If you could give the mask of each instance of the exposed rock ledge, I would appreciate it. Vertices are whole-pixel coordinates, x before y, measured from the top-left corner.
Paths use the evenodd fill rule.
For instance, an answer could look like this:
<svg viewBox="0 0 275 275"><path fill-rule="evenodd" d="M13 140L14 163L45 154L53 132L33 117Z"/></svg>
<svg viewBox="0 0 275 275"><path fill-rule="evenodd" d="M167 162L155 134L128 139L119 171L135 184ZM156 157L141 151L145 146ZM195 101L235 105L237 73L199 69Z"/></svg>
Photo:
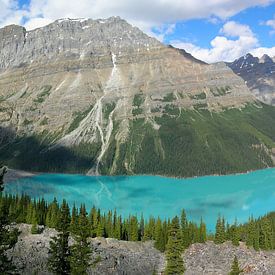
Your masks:
<svg viewBox="0 0 275 275"><path fill-rule="evenodd" d="M184 254L184 258L187 275L199 275L203 274L208 275L228 274L234 255L238 257L241 266L244 270L246 274L266 274L270 275L275 274L275 251L269 252L257 252L252 249L247 249L243 243L238 247L231 246L231 243L225 243L221 245L215 245L212 241L205 244L193 244ZM99 255L101 260L95 267L89 270L89 274L152 274L155 270L159 275L164 270L165 264L165 259L164 255L156 250L153 246L152 242L132 242L120 241L112 239L96 238L90 240L94 250L93 255L95 260ZM50 238L56 234L55 230L46 228L42 234L36 235L31 235L30 230L31 226L23 224L18 227L22 231L18 242L12 254L14 263L20 268L20 274L32 274L36 272L39 274L50 274L47 270L46 264Z"/></svg>

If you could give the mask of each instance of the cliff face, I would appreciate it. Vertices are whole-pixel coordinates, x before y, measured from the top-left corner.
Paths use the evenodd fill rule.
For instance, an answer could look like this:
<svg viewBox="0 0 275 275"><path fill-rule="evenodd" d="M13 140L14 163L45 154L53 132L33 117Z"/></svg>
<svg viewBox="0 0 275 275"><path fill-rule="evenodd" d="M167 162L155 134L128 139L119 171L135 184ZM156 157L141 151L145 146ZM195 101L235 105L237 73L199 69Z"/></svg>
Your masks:
<svg viewBox="0 0 275 275"><path fill-rule="evenodd" d="M14 132L16 138L24 138L15 144L21 143L21 147L16 149L12 141L2 143L7 146L2 153L2 160L17 168L28 169L36 164L35 170L50 170L38 163L40 158L51 159L58 171L64 171L80 163L73 154L81 155L83 164L80 168L71 169L75 171L110 174L155 173L188 176L211 173L221 173L219 171L200 169L190 174L176 170L172 171L162 168L157 171L136 167L141 156L134 155L147 150L146 145L152 148L145 136L145 127L154 140L155 152L158 156L156 167L160 162L164 168L170 163L169 157L175 154L164 143L163 138L158 136L164 125L163 118L171 118L174 122L188 118L192 122L189 111L194 113L208 111L218 114L230 109L239 110L249 105L258 107L256 101L240 77L236 76L224 63L208 65L179 50L165 46L151 38L118 17L113 17L105 20L77 19L62 19L42 28L27 32L23 27L13 25L0 29L0 126L2 130L0 140L7 140L5 132ZM45 153L68 148L71 154L63 162L70 159L70 163L64 168L54 163L60 156L45 157ZM28 151L25 138L34 137L38 149L27 159ZM259 158L256 165L249 166L249 169L270 165L270 157L264 162ZM210 143L206 140L195 148L206 146L212 151ZM183 149L183 144L179 144L182 157L190 154ZM41 152L45 152L34 163L24 166L37 157ZM143 134L138 140L131 140L137 138L138 133ZM207 160L207 154L199 159ZM169 139L174 138L171 130ZM27 152L23 152L21 148L26 148ZM217 158L213 161L222 163ZM17 159L25 155L24 159Z"/></svg>
<svg viewBox="0 0 275 275"><path fill-rule="evenodd" d="M257 98L265 103L275 105L275 66L274 57L273 59L267 55L265 55L261 58L254 57L250 54L248 54L240 58L231 63L228 63L228 66L238 75L243 78L246 83L248 87Z"/></svg>

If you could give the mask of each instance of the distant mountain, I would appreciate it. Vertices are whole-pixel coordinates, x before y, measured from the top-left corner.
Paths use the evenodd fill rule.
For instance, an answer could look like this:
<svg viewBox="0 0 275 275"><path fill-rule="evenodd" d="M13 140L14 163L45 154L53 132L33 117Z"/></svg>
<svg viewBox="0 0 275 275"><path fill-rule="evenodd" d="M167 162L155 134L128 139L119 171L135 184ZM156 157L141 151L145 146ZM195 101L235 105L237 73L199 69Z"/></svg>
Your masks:
<svg viewBox="0 0 275 275"><path fill-rule="evenodd" d="M230 63L226 64L238 75L243 78L246 83L248 87L258 99L268 104L275 105L275 57L272 58L265 54L262 58L257 58L250 54L248 54Z"/></svg>
<svg viewBox="0 0 275 275"><path fill-rule="evenodd" d="M157 174L173 176L188 176L240 172L274 165L275 109L256 100L240 77L236 75L223 63L209 65L196 59L184 51L167 46L148 36L119 17L112 17L104 20L78 19L60 19L45 27L27 32L23 27L12 25L0 29L0 161L6 162L10 167L28 170L70 172L88 172L92 174Z"/></svg>

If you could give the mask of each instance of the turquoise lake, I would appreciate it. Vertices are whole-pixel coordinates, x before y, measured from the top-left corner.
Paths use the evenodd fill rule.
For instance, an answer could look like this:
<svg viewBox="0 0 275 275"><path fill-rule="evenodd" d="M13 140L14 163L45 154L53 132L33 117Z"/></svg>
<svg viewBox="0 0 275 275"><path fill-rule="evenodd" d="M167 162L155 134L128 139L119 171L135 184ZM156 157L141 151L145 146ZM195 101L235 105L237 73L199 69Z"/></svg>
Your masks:
<svg viewBox="0 0 275 275"><path fill-rule="evenodd" d="M214 229L216 220L219 213L225 217L230 223L234 222L235 218L240 222L246 221L252 214L255 218L275 209L275 169L266 169L244 174L221 176L210 176L187 179L177 179L154 176L121 176L109 177L105 176L95 177L80 175L54 174L42 174L27 178L22 178L6 184L6 192L14 194L27 194L34 198L44 197L48 201L52 201L55 196L60 202L64 197L71 206L74 202L78 207L81 203L85 203L88 209L94 205L104 211L116 209L118 213L125 217L129 214L135 214L140 215L142 212L146 219L151 215L157 217L166 218L181 214L181 209L185 209L189 218L195 221L199 221L202 216L206 222L208 230L212 231Z"/></svg>

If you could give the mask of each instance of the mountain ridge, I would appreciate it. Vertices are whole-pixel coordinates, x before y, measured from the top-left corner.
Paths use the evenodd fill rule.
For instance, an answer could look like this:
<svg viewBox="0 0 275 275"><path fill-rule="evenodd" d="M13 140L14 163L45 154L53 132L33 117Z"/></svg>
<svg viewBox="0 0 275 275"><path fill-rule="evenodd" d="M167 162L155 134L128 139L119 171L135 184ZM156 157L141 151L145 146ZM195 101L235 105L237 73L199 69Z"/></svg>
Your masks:
<svg viewBox="0 0 275 275"><path fill-rule="evenodd" d="M190 176L241 171L248 169L261 168L273 165L272 158L274 143L273 127L267 129L265 123L249 121L256 114L267 121L273 121L273 109L258 102L245 85L243 80L237 76L223 63L205 64L183 51L163 45L155 39L148 36L118 17L112 17L104 20L63 20L58 20L48 26L27 32L21 27L9 26L0 30L0 126L7 132L12 132L9 142L4 138L0 150L3 160L8 162L12 167L30 169L35 166L35 170L84 171L93 174L128 174L145 173L175 176ZM238 137L232 118L245 125L245 129L239 129L242 137ZM244 147L251 156L250 164L239 153ZM62 151L71 161L68 168L57 161L69 162L61 157ZM240 147L236 146L228 139L228 135L239 139ZM76 165L77 160L84 165L81 169ZM210 159L212 163L208 169L206 163ZM36 147L29 149L31 140ZM52 164L47 160L52 158ZM34 158L38 164L33 163Z"/></svg>
<svg viewBox="0 0 275 275"><path fill-rule="evenodd" d="M242 77L248 87L251 91L259 100L269 104L275 105L275 57L271 57L265 54L260 58L256 57L249 53L248 54L235 60L235 61L230 63L226 63L236 74Z"/></svg>

